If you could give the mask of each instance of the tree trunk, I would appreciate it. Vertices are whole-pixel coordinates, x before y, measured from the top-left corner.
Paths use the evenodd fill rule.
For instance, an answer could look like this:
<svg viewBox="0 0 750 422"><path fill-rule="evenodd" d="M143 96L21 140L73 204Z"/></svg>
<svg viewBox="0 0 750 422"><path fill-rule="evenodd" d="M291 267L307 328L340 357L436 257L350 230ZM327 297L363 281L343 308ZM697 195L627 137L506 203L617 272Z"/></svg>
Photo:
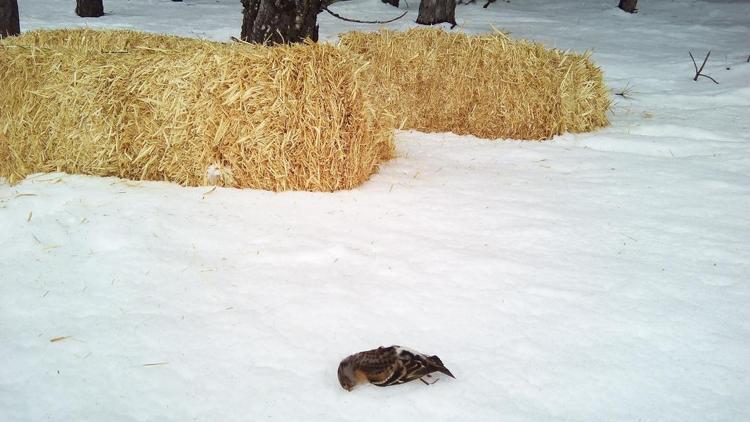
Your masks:
<svg viewBox="0 0 750 422"><path fill-rule="evenodd" d="M456 0L421 0L420 4L418 17L415 23L426 25L432 25L445 22L450 23L452 28L456 26L455 17Z"/></svg>
<svg viewBox="0 0 750 422"><path fill-rule="evenodd" d="M317 41L318 37L317 15L321 9L321 0L241 0L244 7L241 39L248 42L266 44L289 43L298 43L307 38Z"/></svg>
<svg viewBox="0 0 750 422"><path fill-rule="evenodd" d="M83 17L99 17L104 15L103 5L102 0L76 0L76 7L75 12L78 16Z"/></svg>
<svg viewBox="0 0 750 422"><path fill-rule="evenodd" d="M621 9L629 13L636 13L637 11L637 0L620 0L618 6Z"/></svg>
<svg viewBox="0 0 750 422"><path fill-rule="evenodd" d="M386 3L391 5L395 7L399 7L399 0L381 0L382 3Z"/></svg>
<svg viewBox="0 0 750 422"><path fill-rule="evenodd" d="M19 17L17 0L0 0L0 38L17 35L20 33Z"/></svg>

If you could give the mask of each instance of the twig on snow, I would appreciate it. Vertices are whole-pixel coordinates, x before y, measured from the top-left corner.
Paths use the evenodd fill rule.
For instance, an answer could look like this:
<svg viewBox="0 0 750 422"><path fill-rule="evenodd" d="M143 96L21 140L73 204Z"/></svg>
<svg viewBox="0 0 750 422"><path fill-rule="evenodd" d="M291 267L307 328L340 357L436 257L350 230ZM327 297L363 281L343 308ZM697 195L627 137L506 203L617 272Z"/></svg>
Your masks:
<svg viewBox="0 0 750 422"><path fill-rule="evenodd" d="M715 79L708 75L703 74L702 72L705 66L710 55L711 51L709 50L700 68L698 68L697 64L692 54L689 50L689 54L693 62L696 73L693 79L695 81L697 81L699 76L702 76L707 78L713 81L714 83L719 84Z"/></svg>
<svg viewBox="0 0 750 422"><path fill-rule="evenodd" d="M615 92L615 96L616 95L620 96L626 99L631 99L632 87L631 87L629 82L627 82L625 87L620 90L620 92Z"/></svg>
<svg viewBox="0 0 750 422"><path fill-rule="evenodd" d="M157 366L166 365L170 362L163 361L165 362L160 362L143 364L142 366L144 367Z"/></svg>

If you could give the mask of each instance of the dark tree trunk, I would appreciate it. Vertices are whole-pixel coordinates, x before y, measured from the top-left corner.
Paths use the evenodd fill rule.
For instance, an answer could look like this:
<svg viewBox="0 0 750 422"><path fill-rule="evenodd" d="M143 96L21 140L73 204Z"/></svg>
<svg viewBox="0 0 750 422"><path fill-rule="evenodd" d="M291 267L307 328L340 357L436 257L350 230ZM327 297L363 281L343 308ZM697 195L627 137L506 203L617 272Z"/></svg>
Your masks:
<svg viewBox="0 0 750 422"><path fill-rule="evenodd" d="M321 9L321 0L241 0L244 7L241 39L248 42L267 44L288 43L294 43L301 42L307 38L318 41L318 34L317 15Z"/></svg>
<svg viewBox="0 0 750 422"><path fill-rule="evenodd" d="M17 0L0 0L0 38L17 35L20 33L19 17Z"/></svg>
<svg viewBox="0 0 750 422"><path fill-rule="evenodd" d="M618 6L621 9L629 13L636 13L637 11L637 0L620 0Z"/></svg>
<svg viewBox="0 0 750 422"><path fill-rule="evenodd" d="M426 25L432 25L445 22L450 23L452 28L456 26L455 17L456 0L421 0L420 4L418 17L415 23Z"/></svg>
<svg viewBox="0 0 750 422"><path fill-rule="evenodd" d="M104 15L103 4L102 0L76 0L76 7L75 12L78 16L83 17L99 17Z"/></svg>
<svg viewBox="0 0 750 422"><path fill-rule="evenodd" d="M391 5L395 7L399 7L399 0L381 0L382 3L386 3Z"/></svg>

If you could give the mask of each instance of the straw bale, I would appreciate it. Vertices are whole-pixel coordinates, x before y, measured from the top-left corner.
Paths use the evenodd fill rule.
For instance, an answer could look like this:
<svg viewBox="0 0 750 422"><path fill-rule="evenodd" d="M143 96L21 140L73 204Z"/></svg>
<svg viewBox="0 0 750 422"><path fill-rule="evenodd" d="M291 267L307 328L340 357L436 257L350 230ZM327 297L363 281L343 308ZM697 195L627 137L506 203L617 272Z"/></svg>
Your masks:
<svg viewBox="0 0 750 422"><path fill-rule="evenodd" d="M350 32L341 37L339 46L360 55L372 65L366 71L376 82L375 98L401 121L404 128L430 132L450 132L488 138L504 138L542 140L566 132L584 132L608 125L606 114L610 101L601 70L590 61L588 54L574 54L546 48L537 43L512 39L500 32L479 36L433 29L413 29L405 32L383 30L374 33Z"/></svg>
<svg viewBox="0 0 750 422"><path fill-rule="evenodd" d="M58 30L33 32L0 41L0 78L3 82L3 92L0 96L0 175L13 183L32 173L58 171L142 180L165 180L192 186L211 184L272 190L331 191L355 187L367 180L381 162L393 156L393 123L372 104L366 93L371 90L370 79L361 75L366 65L359 57L323 43L268 47L237 43L227 44L127 31Z"/></svg>
<svg viewBox="0 0 750 422"><path fill-rule="evenodd" d="M100 30L85 28L67 28L69 29L40 30L24 33L20 36L5 41L5 43L18 46L48 48L70 48L81 51L127 52L134 49L156 53L165 50L169 50L206 48L210 49L215 48L217 43L211 42L202 42L201 40L170 35L129 30Z"/></svg>

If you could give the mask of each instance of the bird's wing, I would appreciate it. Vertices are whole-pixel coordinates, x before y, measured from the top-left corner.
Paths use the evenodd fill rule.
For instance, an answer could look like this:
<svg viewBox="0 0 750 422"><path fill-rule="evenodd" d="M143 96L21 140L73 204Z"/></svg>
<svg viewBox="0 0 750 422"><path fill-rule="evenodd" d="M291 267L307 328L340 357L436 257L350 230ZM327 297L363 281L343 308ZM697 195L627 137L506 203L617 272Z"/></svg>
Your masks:
<svg viewBox="0 0 750 422"><path fill-rule="evenodd" d="M388 381L396 370L399 362L398 356L394 347L382 347L373 350L362 352L356 355L354 361L356 368L364 372L367 376L370 382L377 385L380 385Z"/></svg>
<svg viewBox="0 0 750 422"><path fill-rule="evenodd" d="M406 350L402 350L399 354L399 360L404 369L404 374L399 381L399 383L403 383L415 380L427 375L435 370L428 361L426 356L421 354Z"/></svg>

